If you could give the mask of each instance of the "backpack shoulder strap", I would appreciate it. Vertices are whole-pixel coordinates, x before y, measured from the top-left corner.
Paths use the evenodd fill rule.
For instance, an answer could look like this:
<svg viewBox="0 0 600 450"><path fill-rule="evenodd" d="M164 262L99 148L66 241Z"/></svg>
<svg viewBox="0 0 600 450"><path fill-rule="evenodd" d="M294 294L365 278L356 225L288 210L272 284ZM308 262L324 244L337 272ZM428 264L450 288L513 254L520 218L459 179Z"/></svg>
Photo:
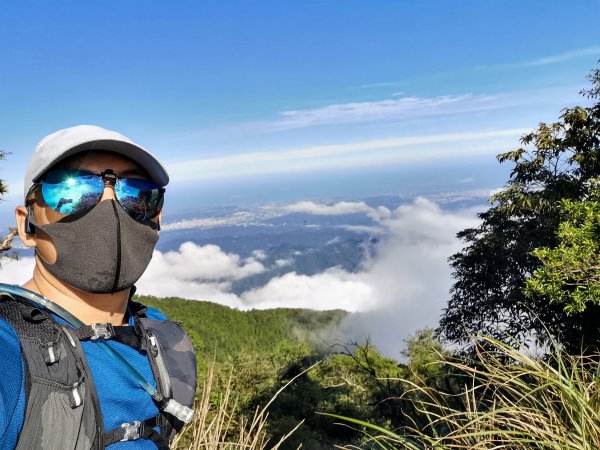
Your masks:
<svg viewBox="0 0 600 450"><path fill-rule="evenodd" d="M179 404L192 409L197 385L197 371L195 350L191 341L179 323L167 320L156 320L145 317L145 306L142 313L134 315L135 329L139 331L142 337L142 341L157 384L157 388L166 399L173 399ZM170 441L185 423L160 408L159 419L161 434L165 440Z"/></svg>
<svg viewBox="0 0 600 450"><path fill-rule="evenodd" d="M67 450L79 450L104 449L102 438L104 433L102 417L93 381L79 342L70 335L68 330L56 322L51 315L16 297L3 294L0 298L0 314L14 329L19 339L26 368L26 383L27 403L24 421L16 449L60 448Z"/></svg>

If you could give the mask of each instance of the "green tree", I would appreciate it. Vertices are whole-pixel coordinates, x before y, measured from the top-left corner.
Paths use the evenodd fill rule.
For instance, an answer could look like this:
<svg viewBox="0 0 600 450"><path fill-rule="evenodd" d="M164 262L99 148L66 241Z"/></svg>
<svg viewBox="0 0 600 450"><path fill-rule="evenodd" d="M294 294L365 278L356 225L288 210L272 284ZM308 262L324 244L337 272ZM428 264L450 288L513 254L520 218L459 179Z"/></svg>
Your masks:
<svg viewBox="0 0 600 450"><path fill-rule="evenodd" d="M0 254L4 254L12 249L12 244L13 240L17 233L16 228L9 228L9 231L6 236L3 237L0 242ZM8 188L4 181L0 179L0 196L5 194L8 192ZM4 160L6 156L6 152L0 150L0 160ZM17 254L9 254L8 256L13 258L17 258Z"/></svg>
<svg viewBox="0 0 600 450"><path fill-rule="evenodd" d="M335 413L372 421L378 424L395 428L405 421L407 415L414 412L411 403L400 398L405 389L399 380L405 373L398 363L381 355L371 344L367 343L363 345L342 345L340 353L332 355L306 355L290 362L279 374L279 378L270 391L265 391L262 397L255 397L256 404L262 404L273 395L274 391L313 365L317 359L324 358L320 364L297 379L280 393L269 409L269 431L275 441L290 430L292 425L304 422L283 445L281 449L297 449L301 443L303 447L318 450L351 443L358 445L363 437L360 433L350 428L337 425L332 418L318 413Z"/></svg>
<svg viewBox="0 0 600 450"><path fill-rule="evenodd" d="M543 265L536 270L533 275L526 283L526 294L530 296L541 296L563 305L566 314L579 313L584 311L590 302L596 304L600 304L600 179L592 180L592 193L589 199L581 201L563 200L561 204L561 221L558 231L559 244L554 248L544 247L534 250L533 255L540 259Z"/></svg>
<svg viewBox="0 0 600 450"><path fill-rule="evenodd" d="M8 189L6 185L3 180L0 180L0 195L3 195L7 193L8 191ZM0 150L0 160L1 160L5 159L6 155L6 152Z"/></svg>
<svg viewBox="0 0 600 450"><path fill-rule="evenodd" d="M444 380L446 373L446 368L442 362L449 355L435 335L434 329L426 328L421 330L417 330L413 336L409 336L406 340L406 350L403 352L407 359L407 379L418 384L423 384L439 386Z"/></svg>
<svg viewBox="0 0 600 450"><path fill-rule="evenodd" d="M563 200L581 201L589 197L590 181L600 175L600 69L594 69L589 76L593 88L582 92L594 103L588 107L578 106L564 109L559 121L551 124L541 123L538 128L520 139L524 147L498 156L500 163L511 162L514 166L505 188L491 199L493 207L479 214L481 225L461 231L458 235L466 244L464 249L452 256L450 262L455 280L451 290L451 297L441 319L438 331L445 340L461 344L469 344L471 334L480 332L503 341L530 342L537 339L544 343L550 335L564 344L569 351L579 351L582 345L596 344L600 338L597 316L600 312L600 305L592 304L584 311L567 315L560 303L552 302L544 295L527 296L524 291L526 280L542 265L542 261L532 253L535 249L558 247L560 239L557 233L561 222L561 207Z"/></svg>

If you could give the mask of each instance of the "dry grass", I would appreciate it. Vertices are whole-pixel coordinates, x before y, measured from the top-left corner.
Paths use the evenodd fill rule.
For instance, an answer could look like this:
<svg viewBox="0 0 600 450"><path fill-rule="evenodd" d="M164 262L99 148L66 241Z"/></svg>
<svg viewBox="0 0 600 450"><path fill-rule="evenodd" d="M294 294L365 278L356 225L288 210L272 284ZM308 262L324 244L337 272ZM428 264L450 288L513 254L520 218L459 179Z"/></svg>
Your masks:
<svg viewBox="0 0 600 450"><path fill-rule="evenodd" d="M299 423L276 443L270 442L266 427L268 415L268 409L279 393L298 377L293 379L276 393L274 397L265 405L255 411L252 419L247 419L239 413L237 401L232 396L232 377L231 373L216 402L214 398L216 388L215 381L214 363L208 370L206 380L203 384L200 397L196 399L194 408L195 412L193 420L180 432L171 444L172 448L187 450L260 450L267 448L277 450L281 445L303 422Z"/></svg>
<svg viewBox="0 0 600 450"><path fill-rule="evenodd" d="M515 450L520 449L555 450L600 450L600 398L599 355L582 357L566 356L556 349L551 359L541 359L516 350L490 338L481 338L492 350L479 352L477 365L443 361L465 376L460 398L462 407L456 407L456 398L418 384L412 384L412 394L418 394L417 406L420 412L428 417L429 423L425 429L409 428L391 431L358 421L337 416L341 419L363 426L373 448L422 450L431 449Z"/></svg>

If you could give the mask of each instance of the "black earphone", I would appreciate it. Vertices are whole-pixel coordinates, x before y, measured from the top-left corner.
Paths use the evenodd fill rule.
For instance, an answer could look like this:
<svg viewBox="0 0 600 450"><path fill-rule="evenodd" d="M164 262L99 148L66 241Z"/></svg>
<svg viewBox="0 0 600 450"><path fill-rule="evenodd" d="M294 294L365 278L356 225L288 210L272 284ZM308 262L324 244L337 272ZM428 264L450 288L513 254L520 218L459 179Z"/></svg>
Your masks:
<svg viewBox="0 0 600 450"><path fill-rule="evenodd" d="M35 226L33 225L34 219L33 209L31 206L27 206L28 213L24 223L25 233L28 234L35 234Z"/></svg>

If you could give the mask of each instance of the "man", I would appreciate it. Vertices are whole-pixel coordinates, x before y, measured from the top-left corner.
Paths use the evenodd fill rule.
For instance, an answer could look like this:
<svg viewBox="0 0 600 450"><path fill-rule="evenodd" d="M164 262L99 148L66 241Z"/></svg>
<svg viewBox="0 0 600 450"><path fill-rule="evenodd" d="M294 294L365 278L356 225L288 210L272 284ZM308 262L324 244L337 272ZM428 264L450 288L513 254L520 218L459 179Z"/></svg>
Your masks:
<svg viewBox="0 0 600 450"><path fill-rule="evenodd" d="M3 380L0 384L0 448L37 449L165 449L176 431L190 418L196 384L195 359L191 343L178 324L167 321L162 313L131 301L135 283L149 264L159 233L165 186L170 180L163 166L150 152L118 133L93 126L84 125L61 130L44 138L34 152L25 175L25 204L16 208L18 234L24 245L35 250L35 266L32 278L22 288L5 286L0 292L9 292L0 299L0 356L3 362Z"/></svg>

